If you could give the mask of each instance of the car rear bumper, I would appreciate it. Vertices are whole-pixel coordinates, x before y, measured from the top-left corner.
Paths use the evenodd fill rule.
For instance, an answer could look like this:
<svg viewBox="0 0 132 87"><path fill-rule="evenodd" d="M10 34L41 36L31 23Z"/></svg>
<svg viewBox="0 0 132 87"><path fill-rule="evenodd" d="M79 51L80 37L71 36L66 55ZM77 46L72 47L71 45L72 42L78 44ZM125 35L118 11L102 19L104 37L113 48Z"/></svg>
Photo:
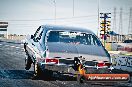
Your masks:
<svg viewBox="0 0 132 87"><path fill-rule="evenodd" d="M42 68L43 71L45 69L59 72L66 73L75 73L74 67L75 65L74 64L74 60L60 59L58 59L57 63L52 61L48 62L50 61L46 62L45 58L43 61L38 61L39 64Z"/></svg>
<svg viewBox="0 0 132 87"><path fill-rule="evenodd" d="M75 71L73 67L74 67L74 64L66 64L62 63L56 64L51 64L41 63L41 66L44 66L43 69L51 70L56 72L65 73L70 73L75 74L76 71Z"/></svg>

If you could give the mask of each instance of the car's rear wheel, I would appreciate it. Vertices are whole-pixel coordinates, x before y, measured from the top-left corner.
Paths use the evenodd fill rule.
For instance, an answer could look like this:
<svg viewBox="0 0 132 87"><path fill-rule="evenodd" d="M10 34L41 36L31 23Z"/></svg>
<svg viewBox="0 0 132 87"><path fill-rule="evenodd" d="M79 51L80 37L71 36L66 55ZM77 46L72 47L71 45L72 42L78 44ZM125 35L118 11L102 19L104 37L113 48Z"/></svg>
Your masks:
<svg viewBox="0 0 132 87"><path fill-rule="evenodd" d="M30 57L28 56L26 56L25 59L25 69L28 70L31 68L32 61Z"/></svg>
<svg viewBox="0 0 132 87"><path fill-rule="evenodd" d="M83 82L84 84L86 80L84 76L82 75L78 75L77 77L77 81L82 84Z"/></svg>
<svg viewBox="0 0 132 87"><path fill-rule="evenodd" d="M41 76L42 72L42 71L38 63L34 63L34 73L36 77L37 75L37 77Z"/></svg>
<svg viewBox="0 0 132 87"><path fill-rule="evenodd" d="M43 68L44 68L44 67L40 65L36 62L35 64L34 62L34 76L35 78L33 79L40 78L48 80L52 78L51 77L53 76L53 71L45 69L41 69Z"/></svg>

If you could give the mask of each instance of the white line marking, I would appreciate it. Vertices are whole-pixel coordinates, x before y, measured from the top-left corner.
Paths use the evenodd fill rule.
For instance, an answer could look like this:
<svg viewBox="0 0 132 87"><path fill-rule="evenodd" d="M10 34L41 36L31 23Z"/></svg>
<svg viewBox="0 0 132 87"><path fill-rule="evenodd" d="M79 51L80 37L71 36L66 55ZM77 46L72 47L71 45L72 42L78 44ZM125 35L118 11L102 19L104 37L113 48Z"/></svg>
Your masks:
<svg viewBox="0 0 132 87"><path fill-rule="evenodd" d="M20 48L23 50L24 50L24 48Z"/></svg>
<svg viewBox="0 0 132 87"><path fill-rule="evenodd" d="M6 45L4 46L8 46L10 45Z"/></svg>
<svg viewBox="0 0 132 87"><path fill-rule="evenodd" d="M21 47L17 47L15 48L19 48Z"/></svg>
<svg viewBox="0 0 132 87"><path fill-rule="evenodd" d="M14 46L9 46L12 47L16 47Z"/></svg>
<svg viewBox="0 0 132 87"><path fill-rule="evenodd" d="M0 45L2 45L1 43Z"/></svg>
<svg viewBox="0 0 132 87"><path fill-rule="evenodd" d="M25 44L20 44L23 45Z"/></svg>

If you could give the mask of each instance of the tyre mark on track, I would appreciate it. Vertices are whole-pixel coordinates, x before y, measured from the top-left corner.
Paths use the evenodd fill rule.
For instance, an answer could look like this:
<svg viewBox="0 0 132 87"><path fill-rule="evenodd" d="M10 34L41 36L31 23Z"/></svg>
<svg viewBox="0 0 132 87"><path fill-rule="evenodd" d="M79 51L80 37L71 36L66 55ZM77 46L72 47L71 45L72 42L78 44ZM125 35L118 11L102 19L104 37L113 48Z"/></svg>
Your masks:
<svg viewBox="0 0 132 87"><path fill-rule="evenodd" d="M49 83L53 84L54 86L61 87L69 87L67 86L66 85L61 83L61 84L56 81L54 82L50 81ZM48 81L47 80L47 82L48 82Z"/></svg>
<svg viewBox="0 0 132 87"><path fill-rule="evenodd" d="M11 45L4 45L8 47L9 46Z"/></svg>
<svg viewBox="0 0 132 87"><path fill-rule="evenodd" d="M19 48L21 47L14 47L18 49Z"/></svg>
<svg viewBox="0 0 132 87"><path fill-rule="evenodd" d="M33 74L33 72L32 71L20 70L0 70L0 78L11 79L31 79L31 78Z"/></svg>
<svg viewBox="0 0 132 87"><path fill-rule="evenodd" d="M9 78L8 74L3 70L1 70L0 73L0 77L3 78Z"/></svg>

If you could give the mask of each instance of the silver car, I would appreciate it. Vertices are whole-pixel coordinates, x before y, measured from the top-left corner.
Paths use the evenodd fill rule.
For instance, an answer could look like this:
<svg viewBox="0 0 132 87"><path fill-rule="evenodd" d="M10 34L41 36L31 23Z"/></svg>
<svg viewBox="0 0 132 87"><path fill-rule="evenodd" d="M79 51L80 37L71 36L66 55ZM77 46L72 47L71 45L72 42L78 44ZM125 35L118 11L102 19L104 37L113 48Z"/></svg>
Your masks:
<svg viewBox="0 0 132 87"><path fill-rule="evenodd" d="M93 32L87 29L82 28L70 27L66 26L50 25L41 25L37 30L34 35L28 36L27 37L25 41L24 46L26 54L25 63L25 69L28 70L30 69L32 62L34 66L34 71L36 75L39 75L46 70L50 70L60 72L73 73L77 71L78 71L78 64L84 64L87 66L95 66L97 63L102 62L106 62L110 63L111 61L110 56L103 46L101 42Z"/></svg>

